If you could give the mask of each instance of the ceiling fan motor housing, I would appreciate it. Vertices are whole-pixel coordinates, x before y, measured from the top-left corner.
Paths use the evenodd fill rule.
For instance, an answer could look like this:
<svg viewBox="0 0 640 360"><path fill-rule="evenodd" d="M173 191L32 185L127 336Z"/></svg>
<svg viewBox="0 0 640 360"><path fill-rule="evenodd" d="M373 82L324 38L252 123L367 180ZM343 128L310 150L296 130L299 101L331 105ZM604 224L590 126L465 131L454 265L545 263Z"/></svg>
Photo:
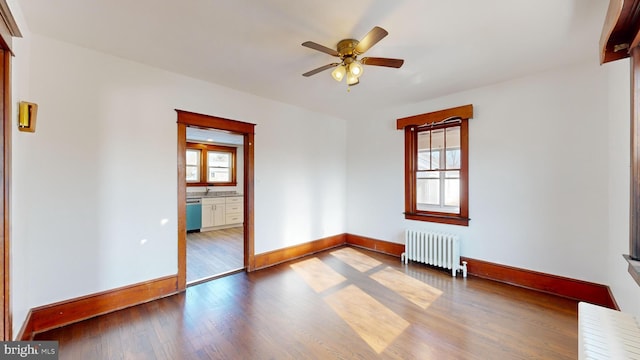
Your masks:
<svg viewBox="0 0 640 360"><path fill-rule="evenodd" d="M349 57L354 57L358 54L353 53L356 47L359 43L359 41L354 39L345 39L338 42L337 46L337 50L339 54L339 57L343 59Z"/></svg>

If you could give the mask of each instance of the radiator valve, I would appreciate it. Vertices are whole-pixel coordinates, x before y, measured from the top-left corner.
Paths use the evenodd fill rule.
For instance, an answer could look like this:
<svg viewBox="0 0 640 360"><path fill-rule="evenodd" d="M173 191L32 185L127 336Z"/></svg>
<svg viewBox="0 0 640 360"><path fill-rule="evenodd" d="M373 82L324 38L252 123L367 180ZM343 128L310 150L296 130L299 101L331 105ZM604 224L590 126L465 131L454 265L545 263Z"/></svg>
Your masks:
<svg viewBox="0 0 640 360"><path fill-rule="evenodd" d="M463 278L466 278L467 276L467 261L462 261L462 265L461 267L463 274Z"/></svg>

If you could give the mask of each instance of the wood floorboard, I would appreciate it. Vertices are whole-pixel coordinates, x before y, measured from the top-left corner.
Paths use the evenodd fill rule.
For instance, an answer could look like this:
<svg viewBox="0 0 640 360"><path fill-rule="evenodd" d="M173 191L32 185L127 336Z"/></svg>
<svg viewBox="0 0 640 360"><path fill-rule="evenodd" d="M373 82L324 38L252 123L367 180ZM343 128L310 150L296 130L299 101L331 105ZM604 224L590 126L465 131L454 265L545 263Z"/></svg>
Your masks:
<svg viewBox="0 0 640 360"><path fill-rule="evenodd" d="M405 266L397 258L361 249L342 247L251 273L239 273L190 287L183 293L36 335L36 340L56 340L60 342L60 359L408 359L577 359L577 302L572 300L474 277L452 278L449 272L413 263Z"/></svg>
<svg viewBox="0 0 640 360"><path fill-rule="evenodd" d="M186 278L188 284L204 278L208 278L216 275L244 268L243 227L234 227L225 229L202 232L187 233L187 273Z"/></svg>

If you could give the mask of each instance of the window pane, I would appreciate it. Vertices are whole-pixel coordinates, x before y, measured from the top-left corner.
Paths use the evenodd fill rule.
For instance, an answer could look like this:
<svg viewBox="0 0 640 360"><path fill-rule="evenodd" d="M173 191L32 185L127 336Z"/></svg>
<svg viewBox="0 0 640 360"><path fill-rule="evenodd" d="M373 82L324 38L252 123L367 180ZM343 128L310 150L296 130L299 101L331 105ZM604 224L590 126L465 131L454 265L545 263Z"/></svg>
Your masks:
<svg viewBox="0 0 640 360"><path fill-rule="evenodd" d="M200 151L198 150L192 150L188 149L190 150L186 150L186 164L189 165L198 165L200 161Z"/></svg>
<svg viewBox="0 0 640 360"><path fill-rule="evenodd" d="M197 182L200 180L199 171L199 166L186 165L186 181L189 182Z"/></svg>
<svg viewBox="0 0 640 360"><path fill-rule="evenodd" d="M419 151L418 154L418 170L430 170L431 154L431 152L427 150L423 151Z"/></svg>
<svg viewBox="0 0 640 360"><path fill-rule="evenodd" d="M440 129L436 130L431 130L431 142L432 147L431 150L432 154L431 161L431 169L434 170L441 169L443 165L442 162L443 160L441 155L444 149L444 133L445 135L444 129Z"/></svg>
<svg viewBox="0 0 640 360"><path fill-rule="evenodd" d="M445 206L459 206L459 179L445 179Z"/></svg>
<svg viewBox="0 0 640 360"><path fill-rule="evenodd" d="M460 154L461 154L460 149L447 149L446 154L446 169L460 169L461 165Z"/></svg>
<svg viewBox="0 0 640 360"><path fill-rule="evenodd" d="M418 132L418 150L429 150L430 148L430 131L422 131Z"/></svg>
<svg viewBox="0 0 640 360"><path fill-rule="evenodd" d="M424 206L432 205L438 206L440 202L440 183L438 179L417 179L417 204L418 210L424 210L428 209Z"/></svg>
<svg viewBox="0 0 640 360"><path fill-rule="evenodd" d="M208 151L207 155L208 165L210 167L223 167L227 168L230 167L231 157L231 153L226 152Z"/></svg>
<svg viewBox="0 0 640 360"><path fill-rule="evenodd" d="M441 162L440 157L441 151L439 150L435 150L431 152L431 170L436 170L440 169L440 164Z"/></svg>
<svg viewBox="0 0 640 360"><path fill-rule="evenodd" d="M419 132L417 136L418 142L418 170L430 170L430 131L426 131L424 132Z"/></svg>
<svg viewBox="0 0 640 360"><path fill-rule="evenodd" d="M208 173L208 182L229 182L231 181L230 172L228 168L209 168Z"/></svg>
<svg viewBox="0 0 640 360"><path fill-rule="evenodd" d="M451 212L459 212L460 198L460 179L459 181L460 171L445 171L444 188L444 205L450 207L455 207L455 209L451 209Z"/></svg>
<svg viewBox="0 0 640 360"><path fill-rule="evenodd" d="M446 165L446 169L458 169L461 167L460 152L460 126L446 128Z"/></svg>
<svg viewBox="0 0 640 360"><path fill-rule="evenodd" d="M446 131L446 143L447 149L458 148L460 147L460 126L455 126L453 127L449 127L445 129Z"/></svg>
<svg viewBox="0 0 640 360"><path fill-rule="evenodd" d="M416 187L417 200L416 198L418 210L425 210L425 205L434 205L438 206L440 203L440 178L439 180L440 173L431 171L429 172L424 172L418 173Z"/></svg>

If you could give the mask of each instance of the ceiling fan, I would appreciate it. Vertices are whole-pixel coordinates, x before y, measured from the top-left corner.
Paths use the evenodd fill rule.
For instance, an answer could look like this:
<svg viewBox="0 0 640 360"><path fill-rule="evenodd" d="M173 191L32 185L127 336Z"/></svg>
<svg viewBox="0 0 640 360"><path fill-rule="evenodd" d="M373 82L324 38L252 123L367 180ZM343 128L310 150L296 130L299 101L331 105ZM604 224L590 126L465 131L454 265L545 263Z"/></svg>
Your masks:
<svg viewBox="0 0 640 360"><path fill-rule="evenodd" d="M346 77L347 85L351 86L359 83L359 77L363 74L363 69L362 65L382 66L394 68L399 68L403 65L404 60L400 59L373 57L364 57L358 60L358 56L364 53L383 38L388 35L388 32L382 28L376 26L360 41L352 39L345 39L338 42L335 50L308 40L301 45L339 58L341 62L337 62L325 65L302 74L303 76L308 77L331 68L336 67L332 72L332 77L339 82Z"/></svg>

